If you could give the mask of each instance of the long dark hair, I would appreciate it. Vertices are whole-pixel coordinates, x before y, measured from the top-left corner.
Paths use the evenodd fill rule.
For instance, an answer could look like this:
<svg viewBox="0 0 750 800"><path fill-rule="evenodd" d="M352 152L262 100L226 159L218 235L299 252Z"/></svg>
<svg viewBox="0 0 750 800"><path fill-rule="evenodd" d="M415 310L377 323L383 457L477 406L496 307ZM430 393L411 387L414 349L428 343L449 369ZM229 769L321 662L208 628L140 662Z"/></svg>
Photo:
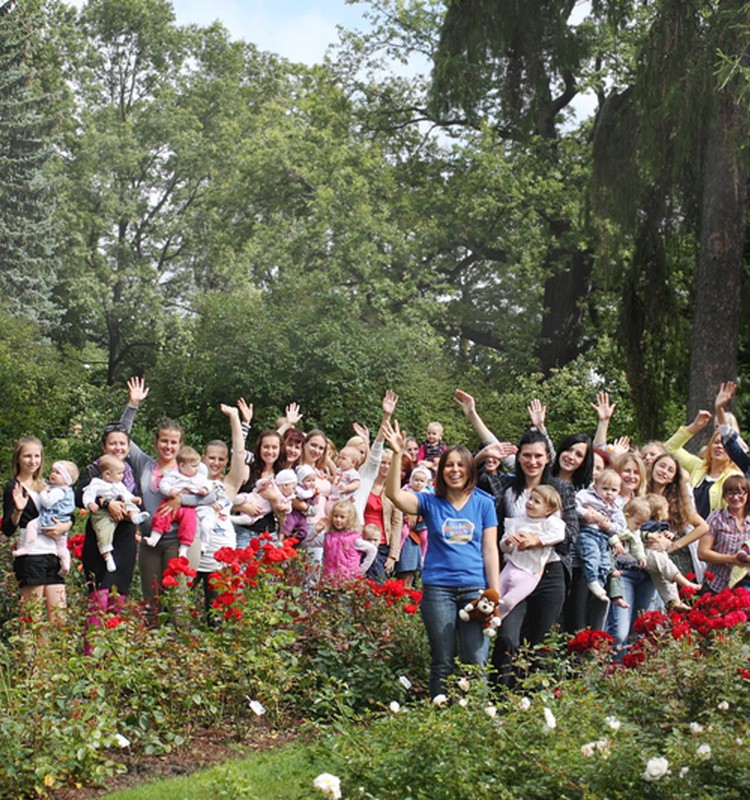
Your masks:
<svg viewBox="0 0 750 800"><path fill-rule="evenodd" d="M265 465L260 456L261 444L265 438L274 437L279 441L280 448L279 455L273 465L274 474L279 472L281 463L281 437L277 431L272 429L268 429L261 432L256 441L253 450L253 459L250 465L249 474L250 480L257 481L262 475Z"/></svg>
<svg viewBox="0 0 750 800"><path fill-rule="evenodd" d="M518 452L516 458L516 468L512 484L513 493L517 497L526 489L526 477L521 468L519 457L523 446L540 443L544 444L546 453L549 455L549 451L546 437L540 431L533 429L527 429L521 436L518 443ZM549 463L547 463L541 477L541 484L548 483L549 475Z"/></svg>
<svg viewBox="0 0 750 800"><path fill-rule="evenodd" d="M560 472L560 455L577 444L582 443L586 445L586 453L584 459L580 465L571 476L571 482L575 489L588 488L592 481L593 477L593 448L591 439L587 434L581 433L575 433L566 437L559 443L556 457L550 468L550 474L554 477L558 477Z"/></svg>
<svg viewBox="0 0 750 800"><path fill-rule="evenodd" d="M437 468L435 483L435 495L444 499L447 495L447 487L444 477L444 470L447 459L452 453L457 453L460 457L466 470L467 477L462 491L471 492L476 488L477 482L477 468L473 457L470 451L465 446L459 445L449 446L441 455Z"/></svg>

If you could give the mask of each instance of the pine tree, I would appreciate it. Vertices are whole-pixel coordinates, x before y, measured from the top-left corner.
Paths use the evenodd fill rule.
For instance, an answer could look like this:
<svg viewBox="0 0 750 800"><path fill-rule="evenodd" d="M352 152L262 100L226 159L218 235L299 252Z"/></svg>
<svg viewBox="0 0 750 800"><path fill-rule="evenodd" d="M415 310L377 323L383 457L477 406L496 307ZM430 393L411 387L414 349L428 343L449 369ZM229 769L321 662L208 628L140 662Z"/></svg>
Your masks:
<svg viewBox="0 0 750 800"><path fill-rule="evenodd" d="M10 0L0 5L0 302L6 310L38 320L49 328L59 316L52 299L57 271L60 239L54 216L55 212L54 192L48 169L54 151L51 136L54 122L50 119L51 100L42 88L33 62L39 42L37 37L42 25L41 8L35 3Z"/></svg>

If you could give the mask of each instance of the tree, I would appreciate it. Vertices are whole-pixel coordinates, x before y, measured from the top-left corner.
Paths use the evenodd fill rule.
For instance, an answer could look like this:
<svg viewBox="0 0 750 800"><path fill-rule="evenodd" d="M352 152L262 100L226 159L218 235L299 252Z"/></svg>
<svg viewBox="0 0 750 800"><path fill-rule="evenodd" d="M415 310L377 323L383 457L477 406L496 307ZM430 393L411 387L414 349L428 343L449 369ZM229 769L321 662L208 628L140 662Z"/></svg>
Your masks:
<svg viewBox="0 0 750 800"><path fill-rule="evenodd" d="M55 216L56 211L54 178L50 169L54 150L55 109L59 101L45 86L41 71L45 68L40 53L42 46L40 33L45 28L45 5L34 0L25 3L6 2L0 8L0 294L5 310L40 321L49 331L61 314L52 299L58 271L61 238Z"/></svg>

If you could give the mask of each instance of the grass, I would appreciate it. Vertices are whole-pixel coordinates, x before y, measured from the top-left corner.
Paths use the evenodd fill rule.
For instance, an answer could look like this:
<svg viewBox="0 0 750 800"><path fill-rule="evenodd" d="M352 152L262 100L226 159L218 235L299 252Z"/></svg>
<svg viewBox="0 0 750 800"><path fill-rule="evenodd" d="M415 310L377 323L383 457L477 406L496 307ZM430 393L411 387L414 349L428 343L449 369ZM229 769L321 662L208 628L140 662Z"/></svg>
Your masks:
<svg viewBox="0 0 750 800"><path fill-rule="evenodd" d="M249 798L253 800L300 800L313 796L312 780L321 772L325 771L325 766L315 752L315 744L294 743L280 748L255 754L248 758L230 762L180 778L166 779L106 795L107 800L162 800L167 797L179 800L215 800Z"/></svg>

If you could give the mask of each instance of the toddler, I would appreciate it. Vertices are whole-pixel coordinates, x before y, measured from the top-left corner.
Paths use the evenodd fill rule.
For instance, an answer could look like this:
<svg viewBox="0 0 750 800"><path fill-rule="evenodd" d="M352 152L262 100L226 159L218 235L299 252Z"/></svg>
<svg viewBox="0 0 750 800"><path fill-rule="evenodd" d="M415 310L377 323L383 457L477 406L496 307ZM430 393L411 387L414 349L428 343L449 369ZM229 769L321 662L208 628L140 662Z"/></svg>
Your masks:
<svg viewBox="0 0 750 800"><path fill-rule="evenodd" d="M682 603L675 584L697 591L701 588L700 584L689 581L680 571L666 552L645 548L646 569L649 573L659 594L667 607L679 610L689 610L690 606ZM649 533L658 532L670 539L674 539L674 534L669 528L668 521L669 511L667 499L661 495L651 494L646 497L649 508L649 518L641 521L641 533L643 537L647 537Z"/></svg>
<svg viewBox="0 0 750 800"><path fill-rule="evenodd" d="M166 471L159 485L159 492L169 500L186 493L205 497L211 490L210 480L201 472L201 455L191 447L183 446L178 452L176 458L177 468ZM197 529L197 519L196 508L191 506L181 506L173 513L164 500L157 510L152 524L151 535L141 541L152 547L156 547L164 534L170 530L174 522L178 523L179 556L186 557L189 547L194 541Z"/></svg>
<svg viewBox="0 0 750 800"><path fill-rule="evenodd" d="M441 454L448 448L442 440L443 434L443 426L438 422L430 422L426 428L425 439L420 445L417 455L417 466L428 467L433 475L436 471Z"/></svg>
<svg viewBox="0 0 750 800"><path fill-rule="evenodd" d="M118 501L124 504L126 514L134 524L139 524L149 518L149 514L140 510L141 499L132 494L123 483L125 463L113 455L106 454L100 457L98 465L101 477L92 479L82 492L83 504L91 514L92 526L96 536L98 549L104 559L107 571L114 572L117 567L112 554L113 546L112 542L117 523L107 511L110 501Z"/></svg>
<svg viewBox="0 0 750 800"><path fill-rule="evenodd" d="M588 589L596 598L603 602L609 600L604 585L611 567L610 545L619 541L618 537L625 529L625 522L620 505L620 476L614 469L604 469L599 473L591 489L583 489L576 493L576 507L581 526L575 546L582 565Z"/></svg>
<svg viewBox="0 0 750 800"><path fill-rule="evenodd" d="M525 515L506 519L500 545L504 558L504 565L500 573L499 586L500 600L498 605L499 617L501 621L536 588L555 544L562 542L565 537L565 524L560 515L562 503L559 493L552 486L542 485L531 490L525 508ZM542 543L542 547L529 547L524 534L538 537Z"/></svg>
<svg viewBox="0 0 750 800"><path fill-rule="evenodd" d="M334 502L340 500L352 500L354 495L361 483L360 475L356 467L361 459L360 453L355 447L343 447L338 456L336 473L332 483L332 489L328 497Z"/></svg>
<svg viewBox="0 0 750 800"><path fill-rule="evenodd" d="M36 540L39 530L53 525L57 522L69 522L76 507L72 485L78 480L79 470L71 461L56 461L52 466L47 487L39 493L39 515L27 524L24 545L13 551L14 556L29 555L29 544ZM55 541L61 566L58 574L64 578L70 571L71 559L67 544L67 535L56 537Z"/></svg>
<svg viewBox="0 0 750 800"><path fill-rule="evenodd" d="M427 528L423 518L418 515L405 515L402 532L400 556L395 568L397 577L403 580L406 587L411 589L417 571L421 569L427 545ZM404 487L405 491L417 494L423 491L432 491L431 483L432 477L430 470L425 467L416 467L411 473L408 484Z"/></svg>
<svg viewBox="0 0 750 800"><path fill-rule="evenodd" d="M292 510L286 517L280 528L281 540L289 538L296 539L297 543L303 542L308 534L308 517L315 516L317 509L318 495L316 485L316 472L314 468L308 465L303 465L296 468L297 483L292 500Z"/></svg>
<svg viewBox="0 0 750 800"><path fill-rule="evenodd" d="M362 536L364 539L372 544L377 548L381 542L382 534L379 527L375 524L371 524L364 525Z"/></svg>
<svg viewBox="0 0 750 800"><path fill-rule="evenodd" d="M330 583L339 583L364 576L377 555L377 546L363 538L358 526L356 509L350 501L342 500L336 502L329 513L323 548L323 578ZM365 553L364 559L360 558L361 551Z"/></svg>

